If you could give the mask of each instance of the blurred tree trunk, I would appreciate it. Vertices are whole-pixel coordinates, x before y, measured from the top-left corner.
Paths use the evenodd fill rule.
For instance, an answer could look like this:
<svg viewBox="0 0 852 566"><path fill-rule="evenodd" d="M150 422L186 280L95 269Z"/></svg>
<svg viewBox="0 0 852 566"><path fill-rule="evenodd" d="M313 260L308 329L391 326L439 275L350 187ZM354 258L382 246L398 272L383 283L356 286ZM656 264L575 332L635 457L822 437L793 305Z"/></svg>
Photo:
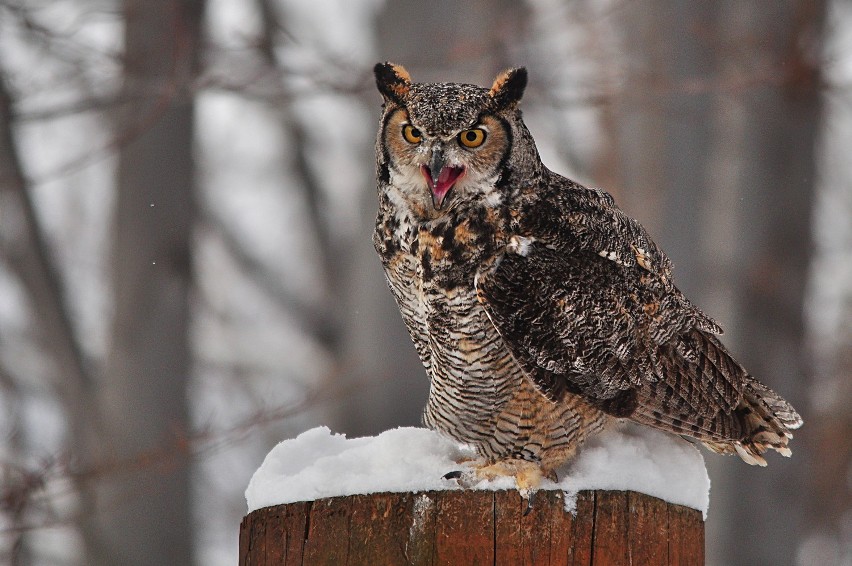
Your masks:
<svg viewBox="0 0 852 566"><path fill-rule="evenodd" d="M811 250L810 220L815 180L815 146L821 112L819 55L825 8L823 2L739 3L705 3L656 0L627 8L619 15L628 66L624 84L607 113L611 153L601 162L623 208L643 221L674 260L678 285L729 331L723 339L752 373L805 412L807 359L804 344L803 301ZM801 535L804 502L801 488L808 459L808 442L798 437L793 443L793 460L771 457L768 469L749 468L731 458L707 457L713 485L708 527L708 564L790 564Z"/></svg>
<svg viewBox="0 0 852 566"><path fill-rule="evenodd" d="M779 81L773 85L747 92L743 99L747 126L734 138L741 166L740 185L745 192L742 202L742 231L736 248L736 263L746 270L737 280L735 300L738 349L747 368L771 387L779 391L803 413L806 424L793 443L793 460L774 459L768 470L751 469L741 477L728 472L735 489L731 491L734 515L725 527L732 532L725 549L728 558L735 554L744 564L789 562L797 553L802 542L809 496L803 488L811 471L820 469L812 464L814 428L808 427L810 361L805 341L804 298L813 248L811 223L817 173L816 144L820 129L822 108L821 45L825 15L825 2L803 0L771 7L739 4L729 10L726 19L740 24L721 28L729 34L726 38L732 45L743 37L759 37L765 42ZM758 548L752 543L759 538L767 542Z"/></svg>
<svg viewBox="0 0 852 566"><path fill-rule="evenodd" d="M203 0L125 1L125 95L143 100L117 120L118 135L128 138L119 151L118 185L112 267L114 298L112 341L100 392L102 431L96 449L102 475L92 478L97 508L86 529L88 564L111 565L191 564L192 558L189 457L181 442L188 429L187 384L192 362L188 332L192 278L191 239L195 215L193 144L193 97L189 87L196 70Z"/></svg>
<svg viewBox="0 0 852 566"><path fill-rule="evenodd" d="M810 497L804 510L805 541L797 555L797 564L844 564L848 562L852 546L852 531L849 527L849 517L852 512L852 483L849 478L852 464L852 378L852 299L847 290L845 304L841 305L843 321L828 361L821 367L826 373L817 376L815 381L820 390L811 396L815 400L813 414L808 422L808 438L812 447L812 454L806 485Z"/></svg>

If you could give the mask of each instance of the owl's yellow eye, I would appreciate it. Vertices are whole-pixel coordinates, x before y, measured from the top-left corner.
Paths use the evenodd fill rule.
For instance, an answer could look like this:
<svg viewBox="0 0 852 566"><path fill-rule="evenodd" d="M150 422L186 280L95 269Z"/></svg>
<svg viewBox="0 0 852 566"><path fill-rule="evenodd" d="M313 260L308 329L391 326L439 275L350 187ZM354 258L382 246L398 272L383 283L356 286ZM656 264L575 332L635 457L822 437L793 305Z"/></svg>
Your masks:
<svg viewBox="0 0 852 566"><path fill-rule="evenodd" d="M486 131L480 128L475 128L461 132L458 137L459 141L464 147L471 148L475 148L481 146L484 142L486 138Z"/></svg>
<svg viewBox="0 0 852 566"><path fill-rule="evenodd" d="M405 124L403 128L403 136L409 143L416 144L420 143L422 140L422 135L420 131L416 128L409 124Z"/></svg>

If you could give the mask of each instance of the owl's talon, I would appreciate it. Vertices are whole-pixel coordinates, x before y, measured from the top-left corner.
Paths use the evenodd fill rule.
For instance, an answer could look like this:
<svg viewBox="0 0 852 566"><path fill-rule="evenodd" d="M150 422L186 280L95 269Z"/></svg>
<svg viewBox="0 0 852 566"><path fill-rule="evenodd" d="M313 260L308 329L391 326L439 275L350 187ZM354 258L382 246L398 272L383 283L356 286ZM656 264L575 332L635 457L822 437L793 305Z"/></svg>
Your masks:
<svg viewBox="0 0 852 566"><path fill-rule="evenodd" d="M445 480L460 479L464 473L460 470L455 470L447 473L442 476Z"/></svg>

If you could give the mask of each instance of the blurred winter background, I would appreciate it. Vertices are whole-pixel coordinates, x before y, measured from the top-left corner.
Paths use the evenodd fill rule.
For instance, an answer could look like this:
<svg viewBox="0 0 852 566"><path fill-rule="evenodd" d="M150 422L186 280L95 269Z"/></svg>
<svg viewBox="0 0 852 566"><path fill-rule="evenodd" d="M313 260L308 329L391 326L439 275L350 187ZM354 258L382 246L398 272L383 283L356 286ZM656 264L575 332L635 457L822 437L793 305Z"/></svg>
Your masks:
<svg viewBox="0 0 852 566"><path fill-rule="evenodd" d="M726 327L726 341L751 371L798 406L807 423L793 442L793 459L771 457L768 469L754 469L732 458L705 454L713 483L707 533L708 565L852 564L852 15L850 0L790 0L775 2L640 0L415 1L341 0L4 0L0 4L0 562L13 565L236 564L238 530L248 478L274 443L320 423L354 436L417 423L429 386L384 282L370 239L374 211L373 146L380 101L372 83L371 65L385 59L404 63L417 81L447 80L488 85L501 67L526 65L532 78L522 108L547 165L580 181L611 190L622 207L642 221L672 258L679 286Z"/></svg>

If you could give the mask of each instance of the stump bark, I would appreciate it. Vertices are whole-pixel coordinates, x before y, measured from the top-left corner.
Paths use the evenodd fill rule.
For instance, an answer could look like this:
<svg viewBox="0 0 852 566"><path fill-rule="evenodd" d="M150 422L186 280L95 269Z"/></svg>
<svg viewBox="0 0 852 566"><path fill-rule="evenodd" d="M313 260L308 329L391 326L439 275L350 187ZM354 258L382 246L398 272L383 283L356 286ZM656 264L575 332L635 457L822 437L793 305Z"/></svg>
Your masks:
<svg viewBox="0 0 852 566"><path fill-rule="evenodd" d="M533 511L524 517L525 503L516 491L431 491L416 493L385 493L340 497L275 506L257 510L244 517L240 531L239 566L330 565L424 565L536 565L559 566L664 565L699 566L704 564L704 525L700 511L669 503L640 493L619 491L585 491L578 494L575 513L566 512L561 491L538 491Z"/></svg>

